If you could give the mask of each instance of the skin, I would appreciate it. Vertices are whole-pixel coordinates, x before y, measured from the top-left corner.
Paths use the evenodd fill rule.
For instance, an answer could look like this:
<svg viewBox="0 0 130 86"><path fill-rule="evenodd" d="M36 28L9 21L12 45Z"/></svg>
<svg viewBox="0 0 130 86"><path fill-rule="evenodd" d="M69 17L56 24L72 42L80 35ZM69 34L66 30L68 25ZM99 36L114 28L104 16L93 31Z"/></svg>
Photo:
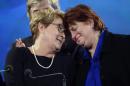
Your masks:
<svg viewBox="0 0 130 86"><path fill-rule="evenodd" d="M41 11L39 12L44 12L50 10L54 10L51 6L50 2L47 0L42 0L41 2L33 3L30 10L30 15L32 18L36 15L37 15L38 12Z"/></svg>
<svg viewBox="0 0 130 86"><path fill-rule="evenodd" d="M39 34L35 41L34 45L33 45L37 55L50 57L54 56L56 52L57 52L61 49L62 45L63 44L65 40L65 36L64 32L59 32L58 29L60 27L56 26L59 24L63 24L63 23L62 19L58 18L57 18L51 23L53 24L51 24L47 27L43 26L45 25L40 23L38 25ZM29 48L32 52L32 48L30 47Z"/></svg>
<svg viewBox="0 0 130 86"><path fill-rule="evenodd" d="M72 35L72 39L79 45L80 45L88 49L92 56L93 56L94 53L97 45L98 40L100 33L100 32L96 30L94 30L94 24L93 20L91 20L84 22L80 22L76 21L74 25L69 25L69 29Z"/></svg>
<svg viewBox="0 0 130 86"><path fill-rule="evenodd" d="M30 9L30 17L29 15L30 19L35 17L37 15L38 11L43 12L50 10L54 10L51 6L50 2L47 0L42 0L41 2L37 3L33 3ZM16 40L16 47L26 47L24 43L22 42L21 38L17 39Z"/></svg>

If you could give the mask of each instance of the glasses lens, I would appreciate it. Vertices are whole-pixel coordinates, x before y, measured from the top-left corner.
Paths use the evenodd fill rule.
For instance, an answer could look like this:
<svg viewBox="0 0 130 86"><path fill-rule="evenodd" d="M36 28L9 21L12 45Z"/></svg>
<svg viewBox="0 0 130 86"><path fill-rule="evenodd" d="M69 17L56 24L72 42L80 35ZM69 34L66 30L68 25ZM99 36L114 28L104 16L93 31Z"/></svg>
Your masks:
<svg viewBox="0 0 130 86"><path fill-rule="evenodd" d="M60 24L50 23L57 26L58 27L58 31L61 33L65 31L65 29L63 24Z"/></svg>
<svg viewBox="0 0 130 86"><path fill-rule="evenodd" d="M61 24L58 25L59 29L58 27L59 32L64 32L65 30L64 26Z"/></svg>

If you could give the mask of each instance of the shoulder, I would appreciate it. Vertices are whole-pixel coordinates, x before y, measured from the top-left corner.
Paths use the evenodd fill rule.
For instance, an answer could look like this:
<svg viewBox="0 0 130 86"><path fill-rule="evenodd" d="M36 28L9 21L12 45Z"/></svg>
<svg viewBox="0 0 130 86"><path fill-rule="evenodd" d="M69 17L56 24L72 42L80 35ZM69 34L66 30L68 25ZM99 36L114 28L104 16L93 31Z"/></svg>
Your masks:
<svg viewBox="0 0 130 86"><path fill-rule="evenodd" d="M24 60L24 56L27 49L28 48L12 48L8 53L6 59L6 64L17 62L22 61Z"/></svg>
<svg viewBox="0 0 130 86"><path fill-rule="evenodd" d="M18 54L23 53L28 49L26 47L16 48L18 47L13 47L9 50L8 54Z"/></svg>
<svg viewBox="0 0 130 86"><path fill-rule="evenodd" d="M103 49L104 51L117 52L117 53L121 52L128 53L130 50L130 35L120 34L114 34L110 32L107 31L105 35L103 45Z"/></svg>
<svg viewBox="0 0 130 86"><path fill-rule="evenodd" d="M123 40L121 41L126 41L130 42L130 35L122 34L117 34L107 31L106 30L105 36L106 38L110 38L112 40L119 41Z"/></svg>
<svg viewBox="0 0 130 86"><path fill-rule="evenodd" d="M119 44L120 48L122 46L126 47L125 46L129 47L130 45L130 35L120 34L112 34L112 39L113 43L116 43L114 44L118 46Z"/></svg>

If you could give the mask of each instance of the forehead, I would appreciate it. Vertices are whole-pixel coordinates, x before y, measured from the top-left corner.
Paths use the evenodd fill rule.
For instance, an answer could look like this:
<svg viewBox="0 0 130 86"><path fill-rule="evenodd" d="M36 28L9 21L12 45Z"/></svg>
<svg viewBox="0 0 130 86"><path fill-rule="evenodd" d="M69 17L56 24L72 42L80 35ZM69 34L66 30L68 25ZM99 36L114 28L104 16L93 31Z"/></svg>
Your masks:
<svg viewBox="0 0 130 86"><path fill-rule="evenodd" d="M69 27L73 27L77 26L79 22L75 21L73 23L72 21L69 25Z"/></svg>
<svg viewBox="0 0 130 86"><path fill-rule="evenodd" d="M50 0L42 0L41 3L41 4L46 5L46 4L50 4L49 1Z"/></svg>
<svg viewBox="0 0 130 86"><path fill-rule="evenodd" d="M28 0L28 4L37 3L44 2L45 3L49 3L49 0Z"/></svg>
<svg viewBox="0 0 130 86"><path fill-rule="evenodd" d="M71 24L68 25L72 27L75 26L88 25L92 23L89 21L79 22L81 21L76 21Z"/></svg>

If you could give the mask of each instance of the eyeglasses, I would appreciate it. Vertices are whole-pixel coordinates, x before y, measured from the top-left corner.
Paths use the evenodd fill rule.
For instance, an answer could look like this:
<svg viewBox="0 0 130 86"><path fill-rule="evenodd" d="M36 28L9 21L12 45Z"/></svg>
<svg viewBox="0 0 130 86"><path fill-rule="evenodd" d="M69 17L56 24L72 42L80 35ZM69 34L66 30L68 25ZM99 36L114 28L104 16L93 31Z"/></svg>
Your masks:
<svg viewBox="0 0 130 86"><path fill-rule="evenodd" d="M61 33L65 31L65 28L63 24L60 24L50 23L57 26L58 27L58 31Z"/></svg>

